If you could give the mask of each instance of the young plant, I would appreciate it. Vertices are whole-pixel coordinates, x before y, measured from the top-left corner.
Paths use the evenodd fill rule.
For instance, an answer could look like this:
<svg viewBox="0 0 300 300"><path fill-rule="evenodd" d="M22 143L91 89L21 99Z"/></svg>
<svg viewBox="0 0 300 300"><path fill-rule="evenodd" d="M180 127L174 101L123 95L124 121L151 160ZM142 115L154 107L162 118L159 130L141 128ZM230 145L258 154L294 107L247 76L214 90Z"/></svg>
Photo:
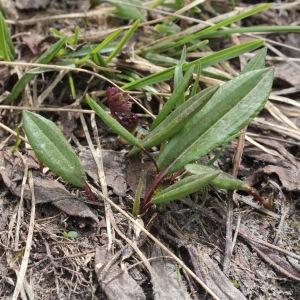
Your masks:
<svg viewBox="0 0 300 300"><path fill-rule="evenodd" d="M75 152L63 135L59 128L51 121L37 114L27 111L23 111L23 127L29 142L33 149L38 159L57 175L60 176L68 182L76 186L81 188L85 186L85 172Z"/></svg>
<svg viewBox="0 0 300 300"><path fill-rule="evenodd" d="M164 144L156 161L159 172L148 189L141 212L145 212L153 204L165 203L182 198L201 189L210 184L218 188L227 189L241 189L253 194L251 188L238 179L232 178L229 174L204 166L192 163L197 161L218 147L222 147L237 136L242 129L247 126L265 105L272 87L274 73L273 69L264 67L266 51L262 48L248 64L240 75L218 87L210 87L195 94L182 103L177 99L182 96L182 90L186 89L193 70L189 68L152 125L148 134L142 141L138 140L124 128L93 100L88 96L88 103L96 112L101 119L117 133L134 146L129 155L133 155L142 149L147 149ZM185 169L192 174L181 179L169 187L157 192L157 188L161 185L163 179L167 176L176 174Z"/></svg>

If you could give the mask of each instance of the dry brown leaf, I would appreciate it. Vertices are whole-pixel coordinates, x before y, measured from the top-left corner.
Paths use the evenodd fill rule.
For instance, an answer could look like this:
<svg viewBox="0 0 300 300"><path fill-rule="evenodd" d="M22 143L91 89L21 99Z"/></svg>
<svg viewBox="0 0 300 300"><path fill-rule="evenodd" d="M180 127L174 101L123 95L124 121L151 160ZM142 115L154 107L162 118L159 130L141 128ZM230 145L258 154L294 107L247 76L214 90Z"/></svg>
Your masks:
<svg viewBox="0 0 300 300"><path fill-rule="evenodd" d="M107 271L105 267L112 259L113 255L107 251L107 245L102 247L97 247L95 257L95 270L99 282L108 299L111 300L134 300L132 299L142 300L147 299L142 289L132 277L128 273L126 270L122 270L117 264L113 264Z"/></svg>
<svg viewBox="0 0 300 300"><path fill-rule="evenodd" d="M178 267L173 261L164 259L152 260L151 265L155 271L155 274L151 274L151 280L153 288L154 299L158 300L162 299L171 300L175 299L190 300L191 298L184 283L183 284L182 279L178 274ZM159 248L157 246L153 245L151 253L152 257L156 257L163 256L164 252ZM158 278L157 273L159 276Z"/></svg>
<svg viewBox="0 0 300 300"><path fill-rule="evenodd" d="M101 152L103 160L103 164L106 181L108 186L112 188L115 194L119 196L126 196L127 186L125 175L125 159L124 154L116 151L110 150L102 150ZM88 175L96 181L98 181L97 167L91 152L91 151L87 149L80 152L79 157L83 166L86 171Z"/></svg>
<svg viewBox="0 0 300 300"><path fill-rule="evenodd" d="M283 81L287 82L289 85L294 86L299 86L300 84L300 76L295 75L300 73L299 72L300 64L298 69L294 64L283 62L283 63L277 64L275 70L275 77L280 79Z"/></svg>
<svg viewBox="0 0 300 300"><path fill-rule="evenodd" d="M191 262L193 265L195 272L200 279L204 281L207 285L220 299L225 300L235 300L237 299L242 300L246 300L245 296L236 288L233 285L230 281L221 270L215 262L211 259L207 253L203 252L191 245L187 246L187 248Z"/></svg>
<svg viewBox="0 0 300 300"><path fill-rule="evenodd" d="M52 204L69 215L91 219L97 223L99 223L98 218L86 204L73 195L60 183L56 181L41 177L39 171L35 171L33 174L35 195L37 204L42 203L50 203ZM18 157L8 152L2 151L0 153L0 174L4 183L13 194L20 197L21 191L21 183L23 176L23 172L24 168L22 160ZM38 169L39 165L33 158L29 156L26 161L30 169ZM31 199L31 193L28 185L25 185L24 194L24 199Z"/></svg>

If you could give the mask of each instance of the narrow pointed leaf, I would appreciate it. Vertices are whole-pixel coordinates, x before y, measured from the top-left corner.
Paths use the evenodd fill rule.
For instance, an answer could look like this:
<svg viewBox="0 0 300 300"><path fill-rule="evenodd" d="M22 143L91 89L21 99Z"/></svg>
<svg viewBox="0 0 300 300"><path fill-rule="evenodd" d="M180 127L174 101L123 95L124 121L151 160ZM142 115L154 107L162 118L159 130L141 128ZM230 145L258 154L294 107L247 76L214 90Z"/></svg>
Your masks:
<svg viewBox="0 0 300 300"><path fill-rule="evenodd" d="M164 204L174 200L182 198L188 195L198 191L209 184L215 178L219 175L220 171L214 171L210 172L203 176L194 175L187 177L155 195L152 199L152 204Z"/></svg>
<svg viewBox="0 0 300 300"><path fill-rule="evenodd" d="M219 176L218 176L212 180L210 184L217 188L221 189L232 190L244 190L249 191L250 187L244 182L236 178L231 175L221 171L220 172ZM189 164L185 166L185 169L192 174L202 176L207 175L205 174L218 170L216 169L208 166L196 164Z"/></svg>
<svg viewBox="0 0 300 300"><path fill-rule="evenodd" d="M139 148L143 148L143 147L140 141L135 137L125 128L115 119L112 117L88 95L86 95L86 100L88 104L91 108L102 120L112 131L119 135L123 138L129 143Z"/></svg>
<svg viewBox="0 0 300 300"><path fill-rule="evenodd" d="M170 113L176 106L177 102L179 101L187 87L189 81L193 73L193 67L187 71L178 87L175 89L173 93L165 104L160 112L154 121L151 127L151 129L153 129L161 123Z"/></svg>
<svg viewBox="0 0 300 300"><path fill-rule="evenodd" d="M257 48L263 45L265 43L261 40L252 40L254 41L247 42L243 44L233 46L229 48L219 51L213 53L204 57L195 60L191 62L187 63L183 65L183 70L185 71L191 67L200 64L203 69L207 67L238 56L244 53L248 52ZM175 67L173 66L162 71L134 81L126 84L121 88L128 90L134 89L135 88L139 88L156 83L170 79L174 73Z"/></svg>
<svg viewBox="0 0 300 300"><path fill-rule="evenodd" d="M57 42L53 45L44 53L36 60L36 63L46 64L52 61L65 44L66 38L64 37ZM26 72L18 81L14 86L8 98L9 101L15 101L17 98L23 91L25 87L36 75L32 73Z"/></svg>
<svg viewBox="0 0 300 300"><path fill-rule="evenodd" d="M23 110L23 127L29 142L40 161L44 163L47 167L57 175L60 176L68 182L78 187L83 187L85 180L85 172L80 162L73 149L67 141L58 127L51 121L37 114Z"/></svg>
<svg viewBox="0 0 300 300"><path fill-rule="evenodd" d="M180 132L172 138L160 154L158 161L158 167L162 170L173 163L170 173L178 170L187 164L198 159L206 154L216 147L225 144L253 119L264 106L271 90L274 74L273 69L263 69L248 72L222 85L205 106L188 121Z"/></svg>
<svg viewBox="0 0 300 300"><path fill-rule="evenodd" d="M0 9L0 57L4 58L5 60L9 61L13 60L15 56L15 52L9 29L6 23L3 15Z"/></svg>
<svg viewBox="0 0 300 300"><path fill-rule="evenodd" d="M141 141L142 145L146 148L150 148L168 140L169 139L182 129L187 120L203 107L215 92L218 87L210 87L195 95L189 99L181 105L168 116L153 130ZM129 153L129 157L137 153L139 149L135 147Z"/></svg>
<svg viewBox="0 0 300 300"><path fill-rule="evenodd" d="M246 72L264 68L265 66L266 57L267 53L267 48L264 47L256 52L255 56L247 63L243 69L241 74L246 73Z"/></svg>

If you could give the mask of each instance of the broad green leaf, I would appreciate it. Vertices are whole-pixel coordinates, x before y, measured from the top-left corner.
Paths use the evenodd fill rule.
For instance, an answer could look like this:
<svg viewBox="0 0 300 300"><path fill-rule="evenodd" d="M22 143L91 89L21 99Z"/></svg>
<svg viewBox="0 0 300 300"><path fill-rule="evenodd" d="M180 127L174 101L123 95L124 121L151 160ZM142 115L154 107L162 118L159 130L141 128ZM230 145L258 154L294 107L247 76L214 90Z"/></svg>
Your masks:
<svg viewBox="0 0 300 300"><path fill-rule="evenodd" d="M159 144L166 141L180 131L188 119L190 118L205 105L218 88L216 87L210 87L195 95L189 99L181 105L168 116L155 128L141 141L142 145L146 148L150 148ZM135 147L129 152L129 156L136 154L140 150Z"/></svg>
<svg viewBox="0 0 300 300"><path fill-rule="evenodd" d="M213 179L217 177L220 173L219 171L210 172L203 176L193 175L185 178L165 189L154 195L152 199L152 204L164 204L174 200L182 198L188 195L198 191L209 184Z"/></svg>
<svg viewBox="0 0 300 300"><path fill-rule="evenodd" d="M220 172L219 176L218 176L212 180L210 184L217 188L221 189L232 190L244 190L249 191L250 187L244 182L236 178L231 175L221 171ZM214 171L217 171L217 169L208 166L196 164L189 164L185 166L185 169L192 174L196 175L203 176Z"/></svg>
<svg viewBox="0 0 300 300"><path fill-rule="evenodd" d="M261 40L252 40L254 41L247 42L243 44L233 46L229 48L219 51L213 53L204 57L195 60L191 62L187 63L183 65L183 70L185 71L191 67L197 65L201 64L202 69L212 65L238 56L244 53L255 49L263 45L265 43ZM174 75L175 65L162 71L134 81L128 83L121 88L128 90L142 87L163 81L170 79Z"/></svg>
<svg viewBox="0 0 300 300"><path fill-rule="evenodd" d="M53 45L44 53L36 60L36 63L46 64L52 61L65 44L66 40L65 36L57 42ZM28 71L22 76L14 86L8 98L9 101L15 101L17 98L23 91L25 87L36 75L31 73Z"/></svg>
<svg viewBox="0 0 300 300"><path fill-rule="evenodd" d="M116 120L112 117L88 95L86 95L86 100L88 104L91 108L102 120L112 131L119 135L123 138L129 143L139 148L143 148L143 147L140 141L135 137L125 128Z"/></svg>
<svg viewBox="0 0 300 300"><path fill-rule="evenodd" d="M170 113L176 106L177 102L180 101L180 98L186 89L189 81L193 73L193 68L192 66L185 74L183 79L179 85L174 91L163 107L162 109L154 121L151 127L151 129L153 129L159 125Z"/></svg>
<svg viewBox="0 0 300 300"><path fill-rule="evenodd" d="M178 134L173 137L160 154L157 162L160 170L163 170L171 164L173 164L170 173L180 169L190 162L197 160L208 153L215 148L225 144L253 119L264 106L271 90L274 73L273 69L262 69L245 73L230 81L222 85L218 90L202 109L191 118L189 120Z"/></svg>
<svg viewBox="0 0 300 300"><path fill-rule="evenodd" d="M267 51L267 48L264 47L256 52L255 56L246 64L241 73L241 74L246 73L246 72L264 68L265 67L265 63Z"/></svg>
<svg viewBox="0 0 300 300"><path fill-rule="evenodd" d="M73 149L67 141L58 127L51 121L37 114L23 110L23 127L29 142L40 161L44 163L47 167L57 175L60 176L68 182L78 187L83 187L85 180L85 172L80 162Z"/></svg>
<svg viewBox="0 0 300 300"><path fill-rule="evenodd" d="M4 58L5 60L10 61L14 59L15 55L14 47L12 41L9 28L8 27L6 23L3 15L0 9L0 57Z"/></svg>
<svg viewBox="0 0 300 300"><path fill-rule="evenodd" d="M140 20L136 20L132 25L130 29L127 31L123 37L115 47L114 49L105 62L108 63L121 52L124 46L127 42L133 35L139 26L140 22Z"/></svg>

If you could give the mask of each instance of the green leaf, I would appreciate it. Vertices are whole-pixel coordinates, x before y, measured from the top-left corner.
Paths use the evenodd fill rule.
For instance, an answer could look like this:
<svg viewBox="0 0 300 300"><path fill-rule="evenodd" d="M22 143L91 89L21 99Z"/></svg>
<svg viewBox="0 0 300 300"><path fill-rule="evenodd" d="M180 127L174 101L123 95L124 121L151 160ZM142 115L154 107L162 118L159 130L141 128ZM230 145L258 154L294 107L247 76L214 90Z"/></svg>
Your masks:
<svg viewBox="0 0 300 300"><path fill-rule="evenodd" d="M186 72L186 73L180 84L178 86L174 91L168 100L165 104L160 112L154 121L151 127L151 129L153 129L159 125L169 114L176 106L177 102L180 101L180 98L186 89L189 81L193 73L193 67Z"/></svg>
<svg viewBox="0 0 300 300"><path fill-rule="evenodd" d="M114 132L119 135L123 138L129 143L139 148L143 148L143 147L140 141L135 137L125 128L116 120L107 113L102 107L97 104L95 100L94 100L88 95L86 95L86 100L91 109L96 112L96 113L109 128Z"/></svg>
<svg viewBox="0 0 300 300"><path fill-rule="evenodd" d="M37 62L35 63L46 64L52 61L65 44L66 40L65 36L53 45L35 61ZM36 75L31 73L28 71L22 76L14 86L8 98L8 100L12 102L16 100L18 96L22 93L25 87Z"/></svg>
<svg viewBox="0 0 300 300"><path fill-rule="evenodd" d="M222 85L205 106L188 121L180 132L172 138L160 154L157 162L160 170L163 170L171 164L170 173L180 169L190 162L197 160L208 153L215 148L225 144L253 119L264 106L268 98L272 85L274 73L273 69L263 69L248 72Z"/></svg>
<svg viewBox="0 0 300 300"><path fill-rule="evenodd" d="M213 179L217 177L220 173L219 171L213 171L203 176L195 175L190 176L185 178L165 189L154 195L152 199L152 204L164 204L174 200L182 198L188 195L198 191L209 184Z"/></svg>
<svg viewBox="0 0 300 300"><path fill-rule="evenodd" d="M108 63L121 52L124 46L127 42L133 35L139 26L140 22L140 20L136 20L132 25L128 31L127 31L123 37L116 46L113 51L110 55L106 60L106 64Z"/></svg>
<svg viewBox="0 0 300 300"><path fill-rule="evenodd" d="M8 27L6 23L3 15L0 9L0 57L4 58L5 60L10 61L14 59L15 55L14 47L12 41L9 28Z"/></svg>
<svg viewBox="0 0 300 300"><path fill-rule="evenodd" d="M87 54L83 57L77 61L77 64L81 64L85 62L89 59L94 55L96 55L102 50L106 47L115 39L119 36L122 31L122 29L118 29L110 34L99 44L95 47Z"/></svg>
<svg viewBox="0 0 300 300"><path fill-rule="evenodd" d="M142 142L142 143L145 148L149 148L159 144L167 140L173 136L182 129L187 120L189 119L203 107L209 100L216 91L218 87L210 87L195 95L189 99L181 105L159 124L154 130L150 132Z"/></svg>
<svg viewBox="0 0 300 300"><path fill-rule="evenodd" d="M83 187L85 180L85 172L80 162L73 149L67 141L58 127L51 121L37 114L23 110L23 127L29 142L40 161L44 163L47 167L57 175L60 176L68 182L78 187Z"/></svg>
<svg viewBox="0 0 300 300"><path fill-rule="evenodd" d="M212 65L238 56L244 53L255 49L263 45L265 43L261 40L252 40L254 41L247 42L243 44L233 46L224 50L218 51L206 56L185 64L183 66L183 70L185 71L191 67L196 65L201 64L202 69ZM128 90L142 87L163 81L170 79L174 75L175 65L162 71L134 81L128 83L121 88Z"/></svg>
<svg viewBox="0 0 300 300"><path fill-rule="evenodd" d="M264 47L256 52L255 56L246 64L241 73L241 74L251 71L264 68L265 66L266 57L267 53L267 48Z"/></svg>
<svg viewBox="0 0 300 300"><path fill-rule="evenodd" d="M218 176L212 180L210 184L217 188L221 189L232 190L242 190L249 191L250 187L244 182L236 178L231 175L221 171L220 172L219 176ZM217 171L217 169L208 166L196 164L189 164L185 166L185 169L192 174L196 175L203 176L214 171Z"/></svg>
<svg viewBox="0 0 300 300"><path fill-rule="evenodd" d="M64 231L63 235L64 235L65 238L74 239L75 239L79 236L78 232L74 231Z"/></svg>

